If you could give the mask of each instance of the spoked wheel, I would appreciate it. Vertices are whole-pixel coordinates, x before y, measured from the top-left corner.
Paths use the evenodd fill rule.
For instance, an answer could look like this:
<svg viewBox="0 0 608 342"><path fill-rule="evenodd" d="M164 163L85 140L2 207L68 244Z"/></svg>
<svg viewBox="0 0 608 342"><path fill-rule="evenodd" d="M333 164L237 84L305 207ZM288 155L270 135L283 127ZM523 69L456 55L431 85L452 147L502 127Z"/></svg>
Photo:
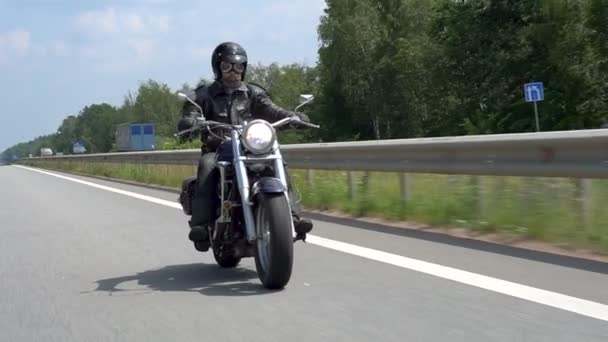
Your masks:
<svg viewBox="0 0 608 342"><path fill-rule="evenodd" d="M260 194L258 200L256 211L256 231L258 238L255 250L255 258L257 273L263 285L269 289L281 289L287 284L291 276L293 263L293 248L292 219L290 210L286 196L283 194Z"/></svg>

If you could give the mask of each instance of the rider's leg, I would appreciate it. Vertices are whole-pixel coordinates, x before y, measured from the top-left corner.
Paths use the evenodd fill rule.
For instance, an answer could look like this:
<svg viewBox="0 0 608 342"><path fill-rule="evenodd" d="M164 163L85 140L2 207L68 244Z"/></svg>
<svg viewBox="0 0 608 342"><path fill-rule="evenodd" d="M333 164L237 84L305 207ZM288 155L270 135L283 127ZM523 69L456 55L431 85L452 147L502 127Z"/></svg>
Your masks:
<svg viewBox="0 0 608 342"><path fill-rule="evenodd" d="M219 174L216 165L215 153L211 152L203 155L199 161L197 176L197 185L192 204L192 217L190 221L190 228L189 239L193 241L198 249L208 250L209 246L209 241L207 225L212 224L215 217L218 198L217 197L217 185Z"/></svg>

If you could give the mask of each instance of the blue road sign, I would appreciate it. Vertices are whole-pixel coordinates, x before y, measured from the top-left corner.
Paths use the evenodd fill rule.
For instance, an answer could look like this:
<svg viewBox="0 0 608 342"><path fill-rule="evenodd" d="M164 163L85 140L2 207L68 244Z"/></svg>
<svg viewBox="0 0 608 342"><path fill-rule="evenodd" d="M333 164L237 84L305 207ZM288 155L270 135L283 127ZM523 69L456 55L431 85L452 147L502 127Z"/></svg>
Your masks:
<svg viewBox="0 0 608 342"><path fill-rule="evenodd" d="M543 101L544 99L544 92L543 83L541 82L536 82L534 83L528 83L524 85L525 101L528 102L534 102Z"/></svg>

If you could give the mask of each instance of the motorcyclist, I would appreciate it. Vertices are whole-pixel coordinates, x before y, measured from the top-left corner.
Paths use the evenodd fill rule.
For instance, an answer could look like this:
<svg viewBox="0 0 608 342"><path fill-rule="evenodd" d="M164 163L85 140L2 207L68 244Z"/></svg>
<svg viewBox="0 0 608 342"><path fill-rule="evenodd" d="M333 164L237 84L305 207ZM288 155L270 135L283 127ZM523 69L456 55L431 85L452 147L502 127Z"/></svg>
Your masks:
<svg viewBox="0 0 608 342"><path fill-rule="evenodd" d="M254 119L262 119L272 122L295 115L305 122L310 122L306 114L287 111L273 103L264 89L258 85L244 82L248 63L246 51L239 44L232 42L225 42L220 44L213 50L211 63L214 75L214 82L209 85L203 85L197 88L189 95L203 110L205 119L239 125ZM216 156L215 152L221 141L209 134L201 134L202 148L202 156L199 161L197 176L197 184L192 204L192 216L189 222L190 229L189 238L194 244L196 249L200 251L207 251L210 245L207 226L212 225L216 218L215 211L219 199L216 186L219 179L219 172L216 166ZM289 183L289 193L294 221L294 228L299 238L305 238L306 234L312 230L312 222L308 219L302 218L300 206L296 203L291 183ZM194 117L201 115L199 111L192 103L185 101L182 110L182 118L179 122L177 129L181 131L191 128L196 123Z"/></svg>

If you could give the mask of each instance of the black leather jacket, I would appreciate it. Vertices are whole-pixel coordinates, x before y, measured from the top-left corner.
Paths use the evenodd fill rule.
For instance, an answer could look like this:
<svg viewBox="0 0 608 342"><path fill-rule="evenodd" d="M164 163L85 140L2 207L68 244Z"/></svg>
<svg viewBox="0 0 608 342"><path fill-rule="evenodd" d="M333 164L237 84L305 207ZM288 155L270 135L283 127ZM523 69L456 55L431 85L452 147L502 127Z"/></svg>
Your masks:
<svg viewBox="0 0 608 342"><path fill-rule="evenodd" d="M202 86L194 90L194 94L189 95L191 98L195 97L195 102L201 106L206 119L221 122L240 125L246 121L250 121L254 119L263 119L270 122L274 122L279 120L297 114L283 109L272 102L266 91L261 87L254 84L242 82L241 86L235 90L232 94L228 94L221 83L216 81L209 86ZM182 109L182 118L200 116L199 111L192 103L186 101ZM218 142L215 138L206 134L201 134L201 140L206 146L208 150L215 150Z"/></svg>

